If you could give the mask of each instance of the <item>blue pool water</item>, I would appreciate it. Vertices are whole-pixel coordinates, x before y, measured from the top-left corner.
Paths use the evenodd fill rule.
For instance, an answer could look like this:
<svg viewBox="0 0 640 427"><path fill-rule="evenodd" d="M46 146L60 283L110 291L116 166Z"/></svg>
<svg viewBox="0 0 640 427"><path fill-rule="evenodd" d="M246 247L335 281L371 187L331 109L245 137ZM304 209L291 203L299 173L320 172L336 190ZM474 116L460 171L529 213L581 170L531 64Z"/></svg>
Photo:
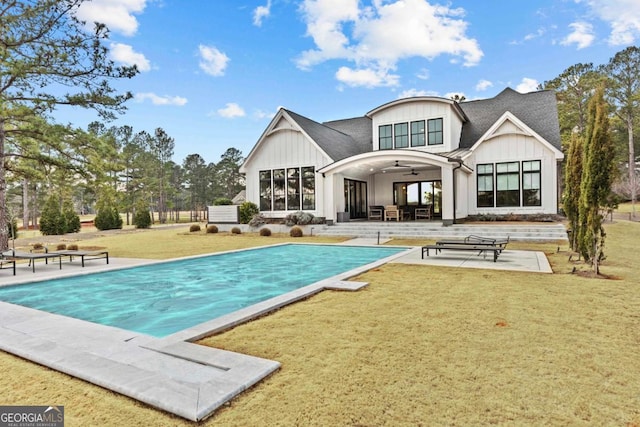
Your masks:
<svg viewBox="0 0 640 427"><path fill-rule="evenodd" d="M407 248L379 247L362 247L290 244L174 261L74 277L0 288L0 300L45 311L161 337L271 298L401 252Z"/></svg>

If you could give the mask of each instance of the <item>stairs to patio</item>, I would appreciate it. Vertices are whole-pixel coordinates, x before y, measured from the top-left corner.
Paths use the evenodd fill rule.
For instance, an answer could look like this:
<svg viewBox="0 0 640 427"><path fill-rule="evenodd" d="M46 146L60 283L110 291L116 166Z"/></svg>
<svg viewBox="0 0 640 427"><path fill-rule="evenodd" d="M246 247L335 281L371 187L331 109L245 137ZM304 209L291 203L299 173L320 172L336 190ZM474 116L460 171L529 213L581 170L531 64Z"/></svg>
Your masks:
<svg viewBox="0 0 640 427"><path fill-rule="evenodd" d="M327 236L346 236L376 239L379 233L380 239L399 238L429 239L452 238L462 238L469 235L475 235L499 238L508 238L515 241L567 241L567 233L564 225L557 223L542 224L524 223L514 223L458 224L444 227L440 221L422 222L400 222L352 221L336 223L332 225L314 226L313 234Z"/></svg>

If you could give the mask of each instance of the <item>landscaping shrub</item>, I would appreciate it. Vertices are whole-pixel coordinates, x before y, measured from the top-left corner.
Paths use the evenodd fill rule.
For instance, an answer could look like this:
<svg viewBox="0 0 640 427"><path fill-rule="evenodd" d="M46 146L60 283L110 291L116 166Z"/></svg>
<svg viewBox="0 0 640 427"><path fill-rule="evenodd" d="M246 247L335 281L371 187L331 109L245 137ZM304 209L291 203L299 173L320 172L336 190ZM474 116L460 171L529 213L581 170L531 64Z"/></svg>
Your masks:
<svg viewBox="0 0 640 427"><path fill-rule="evenodd" d="M293 237L303 237L303 232L301 228L297 226L295 226L291 228L290 232L290 236Z"/></svg>
<svg viewBox="0 0 640 427"><path fill-rule="evenodd" d="M81 222L79 216L75 211L72 201L69 199L65 199L62 204L62 210L61 214L63 223L63 234L68 233L76 233L80 231L81 227Z"/></svg>
<svg viewBox="0 0 640 427"><path fill-rule="evenodd" d="M67 245L63 243L56 245L56 250L58 251L65 250L67 249Z"/></svg>
<svg viewBox="0 0 640 427"><path fill-rule="evenodd" d="M271 236L272 233L270 229L268 228L263 228L261 229L260 230L260 236L264 236L266 237Z"/></svg>
<svg viewBox="0 0 640 427"><path fill-rule="evenodd" d="M217 206L226 205L232 205L233 203L231 199L223 197L222 197L214 200L213 204Z"/></svg>
<svg viewBox="0 0 640 427"><path fill-rule="evenodd" d="M314 219L313 214L306 212L301 211L297 211L287 215L285 218L285 223L287 226L300 225L307 225L311 223Z"/></svg>
<svg viewBox="0 0 640 427"><path fill-rule="evenodd" d="M258 207L255 203L249 202L245 202L240 205L239 209L240 221L241 224L248 224L255 215L259 213Z"/></svg>
<svg viewBox="0 0 640 427"><path fill-rule="evenodd" d="M240 228L238 227L234 227L231 229L231 233L234 234L242 234L242 232Z"/></svg>
<svg viewBox="0 0 640 427"><path fill-rule="evenodd" d="M201 230L201 228L199 224L192 224L189 229L189 232L200 232Z"/></svg>
<svg viewBox="0 0 640 427"><path fill-rule="evenodd" d="M79 249L77 244L71 244L67 246L67 250L77 250Z"/></svg>
<svg viewBox="0 0 640 427"><path fill-rule="evenodd" d="M33 243L32 248L34 250L40 250L44 248L44 247L43 243L37 242L35 243Z"/></svg>
<svg viewBox="0 0 640 427"><path fill-rule="evenodd" d="M252 227L256 228L266 224L266 220L265 216L261 213L257 213L259 214L254 215L252 219L248 223L250 227Z"/></svg>
<svg viewBox="0 0 640 427"><path fill-rule="evenodd" d="M214 233L218 233L219 230L217 226L215 225L209 225L206 230L206 233L212 234Z"/></svg>

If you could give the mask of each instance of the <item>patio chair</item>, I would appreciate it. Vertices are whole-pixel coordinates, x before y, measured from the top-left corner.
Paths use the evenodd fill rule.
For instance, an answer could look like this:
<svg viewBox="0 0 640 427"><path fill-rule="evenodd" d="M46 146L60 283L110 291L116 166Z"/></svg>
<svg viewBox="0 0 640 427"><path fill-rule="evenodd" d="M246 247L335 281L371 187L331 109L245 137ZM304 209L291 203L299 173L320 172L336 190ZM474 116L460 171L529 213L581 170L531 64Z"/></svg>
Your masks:
<svg viewBox="0 0 640 427"><path fill-rule="evenodd" d="M369 209L369 214L368 219L371 220L377 220L382 221L383 219L384 207L382 206L370 206Z"/></svg>
<svg viewBox="0 0 640 427"><path fill-rule="evenodd" d="M425 219L430 220L431 218L431 205L428 205L425 207L416 208L414 213L415 217L415 220L421 219Z"/></svg>
<svg viewBox="0 0 640 427"><path fill-rule="evenodd" d="M400 221L402 217L402 211L395 205L386 205L384 211L384 217L385 221L391 220L395 219L396 221Z"/></svg>

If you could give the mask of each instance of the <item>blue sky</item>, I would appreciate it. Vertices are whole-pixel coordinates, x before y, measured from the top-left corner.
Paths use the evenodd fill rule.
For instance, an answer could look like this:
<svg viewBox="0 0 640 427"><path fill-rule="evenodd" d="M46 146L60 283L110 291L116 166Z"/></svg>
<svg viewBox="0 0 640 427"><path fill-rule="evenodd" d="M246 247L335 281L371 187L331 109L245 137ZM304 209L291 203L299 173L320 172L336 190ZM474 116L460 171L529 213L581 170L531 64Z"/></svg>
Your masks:
<svg viewBox="0 0 640 427"><path fill-rule="evenodd" d="M523 93L534 90L539 83L552 79L573 64L591 62L597 65L605 63L617 52L640 41L640 2L636 0L451 0L447 1L415 0L93 0L82 5L77 15L88 22L103 21L112 30L108 44L111 58L118 64L137 64L141 72L134 79L113 83L119 90L132 92L136 97L127 104L129 110L112 125L131 125L136 132L161 127L175 139L174 162L181 163L188 154L198 153L208 162L217 162L227 148L235 147L247 155L280 106L320 122L360 116L382 104L401 97L420 95L448 96L457 93L471 99L492 97L508 86ZM90 111L60 110L56 116L59 121L83 127L98 117Z"/></svg>

